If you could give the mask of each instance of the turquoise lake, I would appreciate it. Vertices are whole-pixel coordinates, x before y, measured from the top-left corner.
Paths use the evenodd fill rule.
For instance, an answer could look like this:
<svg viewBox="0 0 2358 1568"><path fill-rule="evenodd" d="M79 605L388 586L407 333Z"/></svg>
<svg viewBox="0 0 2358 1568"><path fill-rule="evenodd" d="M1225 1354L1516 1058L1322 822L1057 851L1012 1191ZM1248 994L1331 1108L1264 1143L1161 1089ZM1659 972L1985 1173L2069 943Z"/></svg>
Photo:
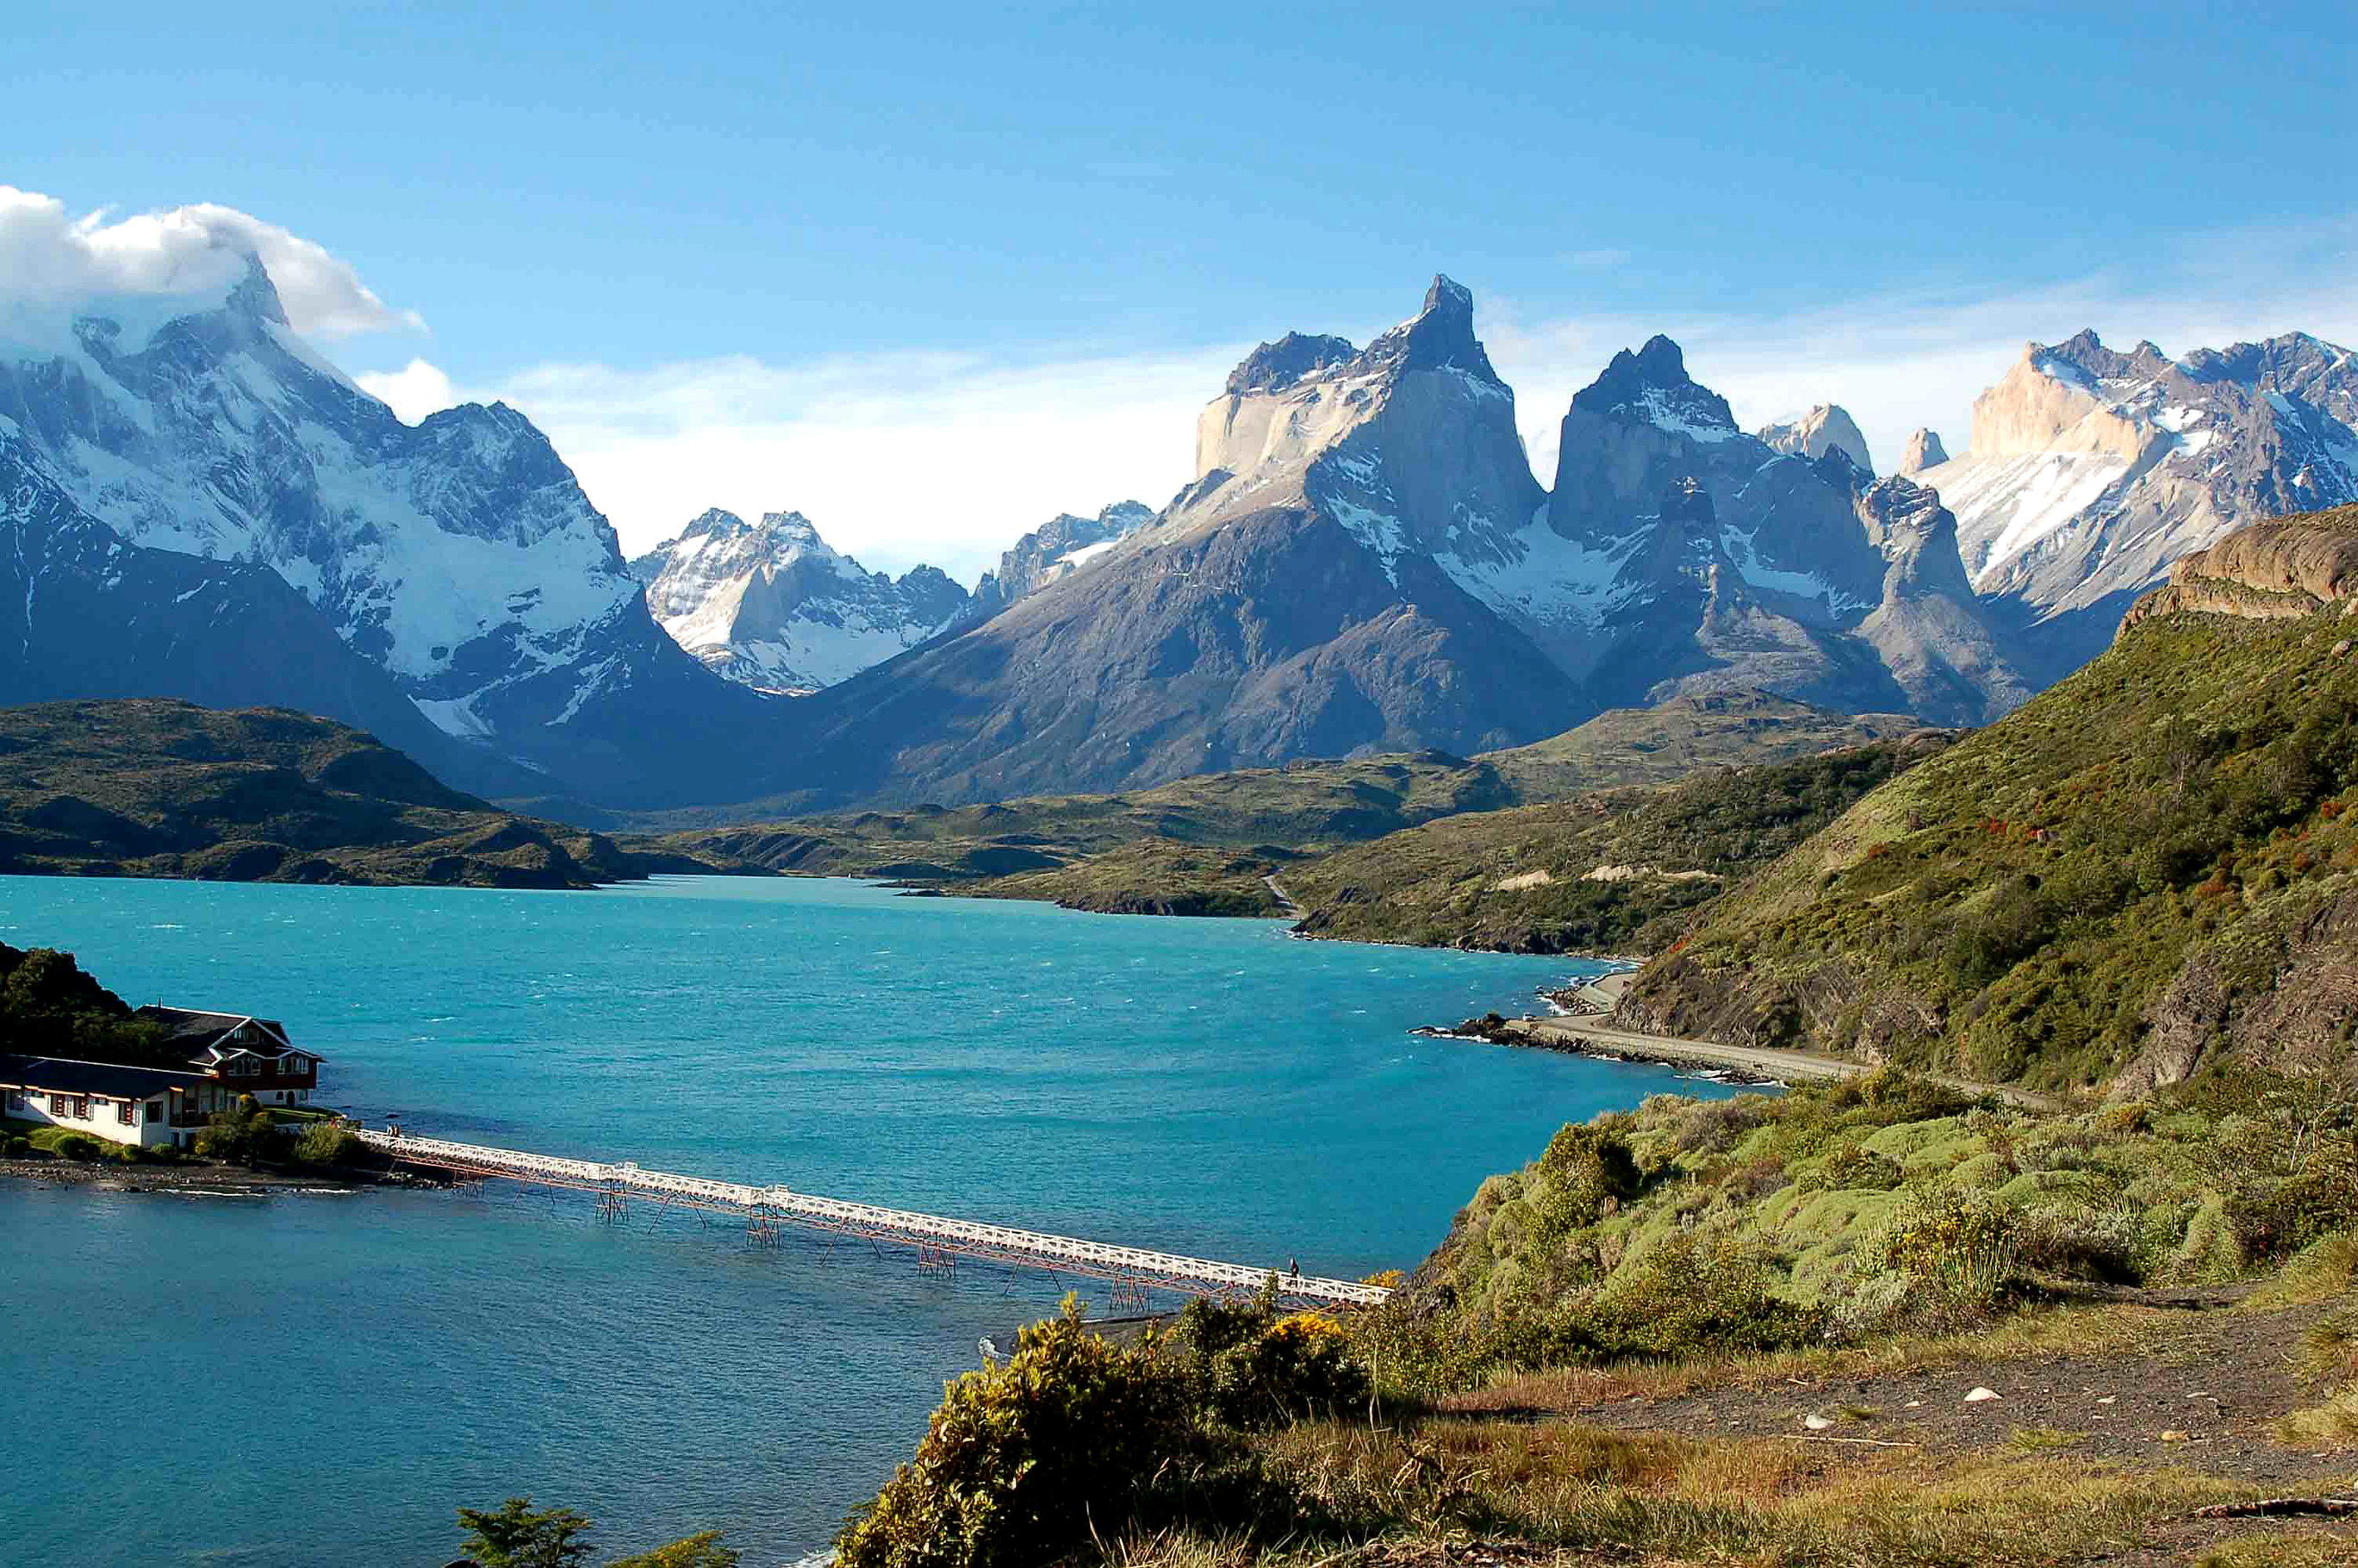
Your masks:
<svg viewBox="0 0 2358 1568"><path fill-rule="evenodd" d="M158 881L0 878L0 942L67 947L119 995L282 1017L297 1043L323 1053L321 1102L438 1136L710 1175L1187 1253L1347 1277L1419 1261L1484 1175L1533 1159L1557 1126L1663 1091L1727 1093L1651 1068L1411 1036L1413 1026L1529 1005L1534 989L1598 968L1578 962L1293 940L1280 924L1083 915L1039 904L912 898L847 881L680 879L583 893L325 889ZM609 1226L579 1197L514 1189L234 1199L0 1185L0 1514L18 1559L82 1565L437 1565L457 1554L452 1510L520 1494L590 1515L604 1556L720 1527L752 1568L801 1560L909 1453L946 1379L1073 1287L1105 1310L1105 1285L972 1264L949 1280L919 1273L910 1253L792 1234L774 1250L749 1246L741 1228L644 1207Z"/></svg>

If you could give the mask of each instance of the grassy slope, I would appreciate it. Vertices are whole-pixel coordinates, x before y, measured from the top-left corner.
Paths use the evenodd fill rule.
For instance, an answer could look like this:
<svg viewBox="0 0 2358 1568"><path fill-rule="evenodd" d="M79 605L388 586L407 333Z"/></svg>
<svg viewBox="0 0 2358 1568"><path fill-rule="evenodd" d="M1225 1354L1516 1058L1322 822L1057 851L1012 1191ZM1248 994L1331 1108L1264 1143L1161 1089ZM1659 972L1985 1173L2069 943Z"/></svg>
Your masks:
<svg viewBox="0 0 2358 1568"><path fill-rule="evenodd" d="M2112 651L2017 712L1884 788L1714 907L1679 950L1655 962L1633 988L1628 1011L1660 1033L1876 1054L1984 1079L2055 1087L2090 1087L2125 1071L2128 1087L2181 1076L2221 1043L2288 1064L2344 1054L2352 987L2346 928L2358 905L2358 816L2344 811L2358 783L2358 670L2338 615L2265 622L2182 613L2133 627Z"/></svg>
<svg viewBox="0 0 2358 1568"><path fill-rule="evenodd" d="M1668 945L1691 912L1718 894L1727 881L1773 859L1833 819L1868 791L1947 745L1947 734L1921 733L1796 761L1706 772L1672 786L1595 791L1568 802L1449 817L1318 858L1283 874L1288 890L1309 909L1304 934L1344 938L1541 952L1641 952Z"/></svg>
<svg viewBox="0 0 2358 1568"><path fill-rule="evenodd" d="M1468 760L1436 753L1306 762L1189 778L1115 795L1033 797L985 806L831 815L749 826L679 827L659 842L687 853L730 857L795 873L887 876L984 895L1041 899L1106 911L1262 914L1281 912L1260 881L1272 871L1289 879L1303 857L1447 819L1471 819L1602 787L1666 784L1704 764L1776 761L1915 730L1904 717L1839 715L1763 695L1733 694L1611 713L1548 741Z"/></svg>
<svg viewBox="0 0 2358 1568"><path fill-rule="evenodd" d="M672 859L636 857L604 837L513 816L441 784L417 764L368 735L329 720L274 708L222 712L168 699L59 702L0 710L0 871L179 877L213 880L576 888L673 868Z"/></svg>

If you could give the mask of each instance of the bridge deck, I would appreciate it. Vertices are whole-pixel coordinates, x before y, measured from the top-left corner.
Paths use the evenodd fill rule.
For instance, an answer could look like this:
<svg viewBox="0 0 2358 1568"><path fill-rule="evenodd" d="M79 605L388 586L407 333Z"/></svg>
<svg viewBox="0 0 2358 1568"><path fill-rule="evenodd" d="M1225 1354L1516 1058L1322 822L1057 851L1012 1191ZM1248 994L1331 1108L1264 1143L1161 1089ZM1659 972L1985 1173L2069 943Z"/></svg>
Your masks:
<svg viewBox="0 0 2358 1568"><path fill-rule="evenodd" d="M463 1173L698 1206L994 1260L1157 1284L1197 1293L1250 1292L1275 1276L1282 1300L1331 1305L1377 1305L1391 1295L1385 1287L1075 1238L801 1194L780 1185L756 1186L644 1169L633 1163L611 1164L548 1156L361 1128L361 1140L406 1162Z"/></svg>

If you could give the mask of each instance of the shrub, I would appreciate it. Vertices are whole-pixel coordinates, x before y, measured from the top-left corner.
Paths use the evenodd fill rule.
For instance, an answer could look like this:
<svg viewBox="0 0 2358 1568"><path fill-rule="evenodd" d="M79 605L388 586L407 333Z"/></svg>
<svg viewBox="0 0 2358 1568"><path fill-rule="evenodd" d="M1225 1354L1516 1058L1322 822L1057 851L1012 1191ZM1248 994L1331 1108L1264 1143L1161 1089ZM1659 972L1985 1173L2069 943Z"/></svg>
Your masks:
<svg viewBox="0 0 2358 1568"><path fill-rule="evenodd" d="M1059 1317L1022 1328L1014 1353L1001 1366L964 1374L948 1385L914 1455L848 1522L836 1541L839 1568L1011 1568L1055 1560L1098 1531L1109 1537L1141 1519L1174 1512L1188 1495L1227 1493L1219 1511L1249 1519L1270 1493L1237 1441L1203 1428L1189 1402L1189 1380L1163 1357L1160 1338L1151 1334L1137 1346L1115 1346L1084 1325L1076 1300L1069 1296Z"/></svg>
<svg viewBox="0 0 2358 1568"><path fill-rule="evenodd" d="M296 1160L304 1164L326 1167L340 1167L352 1163L365 1147L352 1130L338 1122L321 1121L311 1124L296 1141L293 1152Z"/></svg>
<svg viewBox="0 0 2358 1568"><path fill-rule="evenodd" d="M1547 1190L1537 1205L1543 1230L1551 1237L1570 1228L1594 1224L1636 1193L1641 1179L1628 1139L1617 1129L1593 1124L1567 1124L1552 1138L1538 1166Z"/></svg>
<svg viewBox="0 0 2358 1568"><path fill-rule="evenodd" d="M1189 1398L1201 1415L1238 1430L1263 1430L1312 1411L1329 1413L1363 1402L1369 1392L1367 1375L1352 1357L1350 1336L1335 1320L1311 1312L1279 1315L1272 1287L1266 1287L1253 1302L1231 1304L1198 1298L1184 1311L1166 1353L1189 1380Z"/></svg>
<svg viewBox="0 0 2358 1568"><path fill-rule="evenodd" d="M12 1135L0 1141L0 1157L15 1160L30 1159L33 1155L33 1147L27 1139L20 1135Z"/></svg>
<svg viewBox="0 0 2358 1568"><path fill-rule="evenodd" d="M2018 1255L2026 1265L2060 1274L2125 1284L2139 1281L2141 1240L2137 1216L2127 1207L2096 1210L2044 1205L2021 1214L2017 1231Z"/></svg>
<svg viewBox="0 0 2358 1568"><path fill-rule="evenodd" d="M1993 1302L2013 1270L2017 1252L2017 1215L2014 1206L1986 1191L1945 1190L1911 1195L1866 1250L1869 1264L1932 1286L1952 1301L1970 1304Z"/></svg>
<svg viewBox="0 0 2358 1568"><path fill-rule="evenodd" d="M2264 1197L2234 1206L2232 1217L2241 1249L2247 1262L2273 1260L2298 1251L2337 1231L2358 1228L2358 1188L2334 1173L2309 1171L2278 1184Z"/></svg>
<svg viewBox="0 0 2358 1568"><path fill-rule="evenodd" d="M1640 1357L1669 1360L1716 1354L1758 1353L1801 1346L1822 1337L1824 1312L1785 1298L1774 1290L1775 1274L1760 1254L1727 1238L1696 1230L1675 1234L1617 1272L1601 1292L1572 1314L1563 1327L1561 1358Z"/></svg>
<svg viewBox="0 0 2358 1568"><path fill-rule="evenodd" d="M95 1161L101 1157L101 1148L96 1141L87 1136L77 1133L70 1133L56 1140L52 1147L58 1158L80 1162Z"/></svg>
<svg viewBox="0 0 2358 1568"><path fill-rule="evenodd" d="M1806 1188L1823 1190L1866 1190L1887 1191L1898 1188L1902 1183L1902 1171L1895 1162L1854 1141L1844 1141L1831 1149L1814 1171L1805 1175L1800 1184Z"/></svg>

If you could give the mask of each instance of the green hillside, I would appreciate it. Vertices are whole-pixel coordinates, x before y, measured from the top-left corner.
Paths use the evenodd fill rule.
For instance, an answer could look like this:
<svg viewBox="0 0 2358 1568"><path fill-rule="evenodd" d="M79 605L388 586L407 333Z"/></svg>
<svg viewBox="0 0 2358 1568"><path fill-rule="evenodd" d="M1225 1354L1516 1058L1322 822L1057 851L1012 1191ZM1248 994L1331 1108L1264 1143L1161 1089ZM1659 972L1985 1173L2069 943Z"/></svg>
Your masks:
<svg viewBox="0 0 2358 1568"><path fill-rule="evenodd" d="M675 854L634 852L600 835L514 816L442 784L411 760L367 734L332 721L281 709L215 710L169 699L55 702L0 710L0 873L55 873L365 884L409 883L524 888L583 888L667 870L717 869Z"/></svg>
<svg viewBox="0 0 2358 1568"><path fill-rule="evenodd" d="M1951 743L1946 732L1920 730L1916 735L1785 762L1707 770L1673 786L1594 791L1569 802L1448 817L1323 856L1282 873L1285 886L1308 910L1304 935L1531 952L1647 953L1671 942L1692 912L1718 895L1727 882L1778 856L1830 822L1866 793Z"/></svg>
<svg viewBox="0 0 2358 1568"><path fill-rule="evenodd" d="M675 852L803 874L878 876L987 896L1040 899L1105 912L1275 915L1283 909L1260 881L1272 871L1288 879L1305 859L1444 820L1474 822L1599 789L1667 785L1702 767L1775 762L1912 733L1918 725L1903 716L1839 714L1755 692L1682 698L1651 709L1615 710L1546 741L1465 760L1439 752L1303 762L1185 778L1146 790L1103 795L1036 796L986 805L831 814L737 826L676 814L643 825L671 827L656 843Z"/></svg>
<svg viewBox="0 0 2358 1568"><path fill-rule="evenodd" d="M2358 507L2269 526L2269 557L2216 547L2212 562L2195 557L2105 654L2010 716L1872 794L1843 817L1714 905L1687 938L1639 978L1624 1011L1663 1033L1872 1054L1978 1078L2065 1089L2116 1081L2126 1090L2180 1079L2224 1053L2288 1067L2344 1057L2358 1009L2358 672L2337 575L2311 592L2302 555L2358 545Z"/></svg>

